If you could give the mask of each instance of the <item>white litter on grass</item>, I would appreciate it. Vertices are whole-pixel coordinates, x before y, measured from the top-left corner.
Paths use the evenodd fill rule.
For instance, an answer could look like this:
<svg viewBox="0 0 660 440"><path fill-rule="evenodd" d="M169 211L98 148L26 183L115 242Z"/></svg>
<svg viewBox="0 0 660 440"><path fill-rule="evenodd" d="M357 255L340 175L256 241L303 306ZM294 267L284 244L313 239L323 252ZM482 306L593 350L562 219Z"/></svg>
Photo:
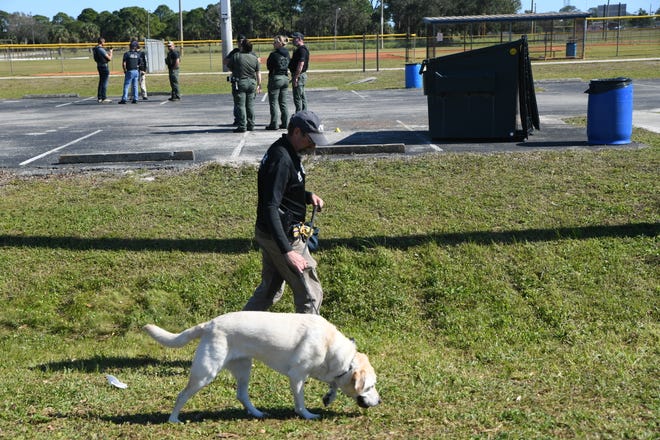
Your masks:
<svg viewBox="0 0 660 440"><path fill-rule="evenodd" d="M106 377L110 385L111 385L117 388L124 389L128 387L128 385L122 382L114 376L107 374Z"/></svg>

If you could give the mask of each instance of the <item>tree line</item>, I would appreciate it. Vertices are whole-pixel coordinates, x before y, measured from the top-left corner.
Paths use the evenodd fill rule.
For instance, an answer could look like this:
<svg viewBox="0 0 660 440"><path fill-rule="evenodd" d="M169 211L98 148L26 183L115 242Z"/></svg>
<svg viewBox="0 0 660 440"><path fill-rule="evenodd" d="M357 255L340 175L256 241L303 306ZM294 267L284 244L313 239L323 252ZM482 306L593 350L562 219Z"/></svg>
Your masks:
<svg viewBox="0 0 660 440"><path fill-rule="evenodd" d="M231 2L233 34L246 34L250 38L268 38L280 33L298 31L310 36L332 36L336 30L339 35L372 34L380 32L382 12L384 33L422 33L424 29L422 18L426 16L455 15L472 15L492 13L515 13L520 7L520 0L469 0L458 2L451 0L394 0L390 1L374 0L235 0ZM92 8L86 8L75 18L61 12L51 18L41 15L29 15L23 12L12 12L0 11L0 41L7 43L35 44L54 43L70 43L94 41L101 35L109 41L127 41L135 37L177 40L179 36L179 13L166 5L160 5L153 12L137 6L124 8L112 12L106 11L98 12ZM204 8L198 8L182 12L184 40L207 40L220 38L220 18L219 3L213 3Z"/></svg>
<svg viewBox="0 0 660 440"><path fill-rule="evenodd" d="M413 33L424 35L423 17L494 14L513 14L521 9L521 0L395 0L388 1L376 0L235 0L231 2L233 34L246 34L250 38L268 38L278 34L298 31L310 36L348 35L375 34L380 32L382 19L384 33ZM92 42L102 35L107 41L128 41L132 38L152 38L170 40L179 40L179 13L166 5L160 5L153 12L140 7L128 7L112 12L106 11L98 12L92 8L86 8L75 18L61 12L51 18L41 15L29 15L22 12L8 12L0 10L0 43L34 44ZM220 19L219 2L204 7L182 12L184 40L216 40L220 38ZM640 10L638 15L645 15L645 11Z"/></svg>

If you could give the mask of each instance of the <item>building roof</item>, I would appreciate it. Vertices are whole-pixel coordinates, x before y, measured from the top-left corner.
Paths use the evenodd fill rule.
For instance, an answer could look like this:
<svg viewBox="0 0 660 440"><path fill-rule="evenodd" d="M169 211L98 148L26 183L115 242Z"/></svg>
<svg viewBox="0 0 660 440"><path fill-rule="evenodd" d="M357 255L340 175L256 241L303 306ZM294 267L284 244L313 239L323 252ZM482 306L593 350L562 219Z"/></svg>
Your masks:
<svg viewBox="0 0 660 440"><path fill-rule="evenodd" d="M548 12L544 13L512 14L490 15L460 16L432 17L424 17L423 20L425 24L448 24L463 23L486 22L500 22L523 21L554 20L582 18L588 17L592 14L583 12Z"/></svg>

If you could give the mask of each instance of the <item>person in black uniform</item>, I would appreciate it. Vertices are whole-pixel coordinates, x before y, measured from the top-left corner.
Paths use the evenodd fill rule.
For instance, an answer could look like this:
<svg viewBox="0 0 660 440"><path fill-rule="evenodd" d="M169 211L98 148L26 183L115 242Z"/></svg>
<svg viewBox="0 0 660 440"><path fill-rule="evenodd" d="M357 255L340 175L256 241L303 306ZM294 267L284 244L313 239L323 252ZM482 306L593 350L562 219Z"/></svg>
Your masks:
<svg viewBox="0 0 660 440"><path fill-rule="evenodd" d="M306 72L309 65L309 52L304 43L304 35L298 32L292 33L293 43L297 48L293 54L289 66L292 76L292 86L293 98L296 112L307 109L307 105L305 91L305 86L307 78Z"/></svg>
<svg viewBox="0 0 660 440"><path fill-rule="evenodd" d="M138 80L140 92L143 100L148 100L147 90L146 83L146 74L148 69L147 62L147 58L146 54L144 50L140 50L138 45L138 51L140 56L139 61L138 69L139 73L139 78ZM132 90L129 94L130 99L138 99L133 97L132 96ZM131 42L135 41L139 44L138 40L134 38Z"/></svg>
<svg viewBox="0 0 660 440"><path fill-rule="evenodd" d="M268 92L270 115L270 124L266 126L266 130L274 130L287 128L288 118L287 94L288 86L288 67L290 60L289 52L285 46L288 42L288 38L283 35L279 35L274 38L273 44L274 48L267 60L268 76ZM278 126L278 119L281 120Z"/></svg>
<svg viewBox="0 0 660 440"><path fill-rule="evenodd" d="M171 88L171 97L167 100L173 101L177 101L181 100L179 86L179 78L180 56L179 52L176 50L173 41L167 42L168 52L165 62L168 68L169 80Z"/></svg>
<svg viewBox="0 0 660 440"><path fill-rule="evenodd" d="M97 65L97 70L99 74L99 81L97 91L97 99L99 103L104 103L104 104L112 102L111 100L107 98L107 88L109 79L110 71L107 63L112 60L113 52L112 48L106 50L104 46L105 44L105 39L101 37L97 39L98 44L93 51L94 59Z"/></svg>
<svg viewBox="0 0 660 440"><path fill-rule="evenodd" d="M131 86L133 95L132 103L137 104L138 89L139 73L138 69L140 61L139 44L136 40L130 43L130 50L123 55L122 65L125 75L122 99L119 102L119 104L126 104L128 97L128 92L129 86Z"/></svg>
<svg viewBox="0 0 660 440"><path fill-rule="evenodd" d="M255 227L255 239L261 250L262 256L262 280L245 306L244 310L267 310L281 298L283 281L289 284L293 292L296 312L318 314L323 298L322 288L316 270L317 264L300 236L294 237L292 233L292 227L305 222L307 205L314 205L320 212L325 202L316 194L305 190L305 171L301 162L301 154L314 149L318 145L327 145L328 141L323 132L323 128L317 115L309 110L295 113L290 119L287 133L270 146L261 161L258 172L258 196L257 215Z"/></svg>

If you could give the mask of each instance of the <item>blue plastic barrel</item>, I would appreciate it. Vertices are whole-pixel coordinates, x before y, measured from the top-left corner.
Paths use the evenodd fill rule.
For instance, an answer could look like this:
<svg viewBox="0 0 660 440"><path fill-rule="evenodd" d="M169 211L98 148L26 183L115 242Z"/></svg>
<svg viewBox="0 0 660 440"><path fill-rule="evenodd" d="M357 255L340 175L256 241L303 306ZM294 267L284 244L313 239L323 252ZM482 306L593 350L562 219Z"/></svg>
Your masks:
<svg viewBox="0 0 660 440"><path fill-rule="evenodd" d="M631 78L619 78L591 80L589 88L585 93L589 93L587 121L587 135L589 144L610 144L615 145L631 143L632 127L633 97L633 87Z"/></svg>
<svg viewBox="0 0 660 440"><path fill-rule="evenodd" d="M577 43L574 41L570 41L566 43L566 57L571 57L575 58L577 53Z"/></svg>
<svg viewBox="0 0 660 440"><path fill-rule="evenodd" d="M411 63L413 64L405 64L405 88L422 88L422 76L420 73L421 64L417 64Z"/></svg>

